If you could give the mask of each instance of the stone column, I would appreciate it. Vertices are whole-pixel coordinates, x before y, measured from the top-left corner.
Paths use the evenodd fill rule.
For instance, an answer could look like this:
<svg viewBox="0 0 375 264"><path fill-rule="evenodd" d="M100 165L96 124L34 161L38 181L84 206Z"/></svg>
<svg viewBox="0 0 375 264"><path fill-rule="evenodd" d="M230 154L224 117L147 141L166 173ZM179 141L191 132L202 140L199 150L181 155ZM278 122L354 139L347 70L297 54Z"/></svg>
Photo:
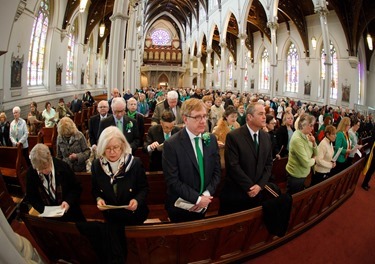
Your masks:
<svg viewBox="0 0 375 264"><path fill-rule="evenodd" d="M206 89L212 88L212 70L211 59L211 55L213 51L211 47L208 47L206 51L207 52L206 65Z"/></svg>
<svg viewBox="0 0 375 264"><path fill-rule="evenodd" d="M135 58L135 50L137 38L136 33L137 35L136 28L136 9L134 9L131 5L129 8L130 12L128 13L130 14L128 24L128 28L126 40L125 59L126 63L125 72L124 87L125 93L129 88L133 94L135 91L135 70L136 66L134 60L136 61Z"/></svg>
<svg viewBox="0 0 375 264"><path fill-rule="evenodd" d="M221 57L220 74L220 89L225 92L227 84L226 72L227 64L226 51L227 45L225 41L223 41L220 43L221 49Z"/></svg>
<svg viewBox="0 0 375 264"><path fill-rule="evenodd" d="M240 40L240 49L239 54L237 60L238 61L237 66L239 66L240 70L240 77L238 82L237 83L237 89L241 92L243 92L245 79L246 64L245 45L245 41L247 37L247 35L245 34L241 34L238 36Z"/></svg>
<svg viewBox="0 0 375 264"><path fill-rule="evenodd" d="M197 59L197 88L202 88L201 85L201 57L202 57L201 53L198 53L196 57Z"/></svg>
<svg viewBox="0 0 375 264"><path fill-rule="evenodd" d="M270 28L271 32L271 43L270 62L271 69L270 76L270 85L271 83L270 92L270 98L271 98L275 97L276 93L275 84L275 72L277 65L277 43L276 32L278 28L278 23L276 22L268 22L267 25Z"/></svg>

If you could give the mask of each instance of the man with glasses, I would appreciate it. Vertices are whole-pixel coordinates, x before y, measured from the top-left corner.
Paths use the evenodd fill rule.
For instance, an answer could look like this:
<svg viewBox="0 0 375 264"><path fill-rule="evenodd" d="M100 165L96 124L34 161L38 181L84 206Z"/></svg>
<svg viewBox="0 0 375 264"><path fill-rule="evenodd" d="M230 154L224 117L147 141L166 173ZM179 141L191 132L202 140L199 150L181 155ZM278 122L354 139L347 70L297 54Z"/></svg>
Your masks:
<svg viewBox="0 0 375 264"><path fill-rule="evenodd" d="M221 174L220 159L217 141L215 136L204 132L206 127L207 113L204 103L198 99L193 98L185 101L182 106L181 113L185 127L170 138L164 142L164 147L162 159L163 170L167 186L167 197L165 207L172 222L179 222L196 220L204 218L206 209L212 201L213 196L220 181Z"/></svg>
<svg viewBox="0 0 375 264"><path fill-rule="evenodd" d="M175 119L176 125L181 125L183 124L183 120L181 114L180 107L181 109L181 102L179 102L178 97L178 93L175 91L169 91L167 94L167 99L157 104L154 111L152 118L152 125L160 124L160 120L162 113L166 110L172 111L175 116Z"/></svg>
<svg viewBox="0 0 375 264"><path fill-rule="evenodd" d="M132 149L133 155L137 148L141 146L141 142L138 128L137 121L129 116L125 115L126 103L123 97L117 97L113 98L111 107L113 115L106 118L100 121L99 129L98 138L99 139L101 132L106 128L110 126L116 126L122 131L126 138Z"/></svg>
<svg viewBox="0 0 375 264"><path fill-rule="evenodd" d="M92 116L89 121L89 139L93 150L97 149L96 148L97 142L98 137L99 139L99 125L101 120L109 116L108 114L109 110L109 106L108 101L104 100L101 100L98 105L97 110L99 114Z"/></svg>

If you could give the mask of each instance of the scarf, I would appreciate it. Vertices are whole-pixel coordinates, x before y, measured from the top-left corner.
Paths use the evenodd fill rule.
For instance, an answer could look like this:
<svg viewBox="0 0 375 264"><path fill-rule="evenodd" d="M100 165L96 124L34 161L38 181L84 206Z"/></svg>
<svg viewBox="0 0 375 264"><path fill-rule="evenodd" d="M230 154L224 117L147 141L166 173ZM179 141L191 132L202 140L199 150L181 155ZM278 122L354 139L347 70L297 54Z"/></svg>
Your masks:
<svg viewBox="0 0 375 264"><path fill-rule="evenodd" d="M113 172L109 161L103 156L101 156L99 160L102 168L105 174L109 177L110 177L110 182L112 185L116 184L117 179L122 178L123 178L125 173L128 172L132 165L134 158L131 153L126 155L127 156L122 156L119 160L118 166Z"/></svg>
<svg viewBox="0 0 375 264"><path fill-rule="evenodd" d="M136 111L132 112L128 111L128 116L134 119L136 119L135 114L136 116Z"/></svg>

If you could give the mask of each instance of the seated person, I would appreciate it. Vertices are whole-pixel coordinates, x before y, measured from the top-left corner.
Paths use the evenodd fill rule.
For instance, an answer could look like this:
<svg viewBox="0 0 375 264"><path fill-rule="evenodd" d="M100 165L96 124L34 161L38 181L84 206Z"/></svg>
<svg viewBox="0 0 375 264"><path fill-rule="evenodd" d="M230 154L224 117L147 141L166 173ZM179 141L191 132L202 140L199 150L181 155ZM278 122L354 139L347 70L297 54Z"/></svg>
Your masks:
<svg viewBox="0 0 375 264"><path fill-rule="evenodd" d="M67 163L52 157L48 147L46 145L39 143L30 151L30 158L32 167L29 167L26 178L26 201L36 210L41 213L43 213L46 206L57 206L59 205L66 210L65 214L60 218L55 218L56 220L77 222L82 221L86 221L79 206L79 200L82 190L80 183L78 182L74 173Z"/></svg>
<svg viewBox="0 0 375 264"><path fill-rule="evenodd" d="M128 207L119 209L103 210L103 215L108 222L121 225L135 225L142 224L147 218L149 210L146 203L146 199L149 189L148 183L142 163L139 158L133 156L131 148L122 132L116 126L110 126L103 130L99 138L97 149L98 158L93 161L91 170L92 174L92 193L97 202L97 206L114 205L118 206L123 205L128 205Z"/></svg>
<svg viewBox="0 0 375 264"><path fill-rule="evenodd" d="M172 135L179 131L179 127L175 126L175 118L172 112L167 110L163 112L161 117L160 124L152 126L149 128L143 150L150 154L150 171L162 171L162 151L163 149L161 145L166 140Z"/></svg>
<svg viewBox="0 0 375 264"><path fill-rule="evenodd" d="M41 128L43 123L44 123L42 115L37 109L37 104L36 102L32 102L30 105L30 112L28 113L27 120L27 124L29 132L29 135L37 135Z"/></svg>
<svg viewBox="0 0 375 264"><path fill-rule="evenodd" d="M65 105L64 100L65 99L61 98L60 97L59 102L56 108L56 112L58 113L58 118L59 120L66 116L69 117L74 115L70 109Z"/></svg>

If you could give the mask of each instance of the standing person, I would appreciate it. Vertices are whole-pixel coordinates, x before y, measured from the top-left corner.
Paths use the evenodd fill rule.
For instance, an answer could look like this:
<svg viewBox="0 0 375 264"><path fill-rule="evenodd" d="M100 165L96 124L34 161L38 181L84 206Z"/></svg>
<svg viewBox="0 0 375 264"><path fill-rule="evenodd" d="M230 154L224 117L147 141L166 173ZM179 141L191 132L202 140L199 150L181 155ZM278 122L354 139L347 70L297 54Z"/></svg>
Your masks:
<svg viewBox="0 0 375 264"><path fill-rule="evenodd" d="M140 141L140 145L143 146L143 141L145 133L144 122L144 115L138 112L137 109L137 100L133 97L131 98L129 98L126 105L127 105L127 116L137 121L137 126L139 134Z"/></svg>
<svg viewBox="0 0 375 264"><path fill-rule="evenodd" d="M139 96L137 107L137 111L142 114L146 117L148 117L150 109L148 103L146 99L146 95L144 93L140 93Z"/></svg>
<svg viewBox="0 0 375 264"><path fill-rule="evenodd" d="M281 152L280 153L280 157L287 157L288 155L289 150L290 146L290 141L295 130L294 126L293 128L293 123L294 119L293 114L289 113L285 113L283 117L283 120L281 126L276 130L277 146L277 153Z"/></svg>
<svg viewBox="0 0 375 264"><path fill-rule="evenodd" d="M46 206L56 206L60 205L65 210L65 214L60 218L56 218L56 220L77 222L81 221L85 221L85 219L79 205L79 200L82 190L80 183L78 182L74 173L68 164L56 158L53 158L48 147L41 143L37 143L30 153L30 157L32 166L28 170L26 178L26 201L30 203L38 212L43 213Z"/></svg>
<svg viewBox="0 0 375 264"><path fill-rule="evenodd" d="M206 107L207 113L206 127L205 132L209 132L212 131L211 117L211 112L212 100L212 96L210 95L206 95L202 97L202 101L203 101Z"/></svg>
<svg viewBox="0 0 375 264"><path fill-rule="evenodd" d="M63 98L60 98L58 104L56 108L56 112L58 113L58 120L62 119L64 117L70 117L74 115L72 112L66 105Z"/></svg>
<svg viewBox="0 0 375 264"><path fill-rule="evenodd" d="M113 115L112 115L100 121L99 130L98 136L100 137L101 132L106 128L110 126L115 126L119 128L125 136L132 149L134 154L138 147L142 146L141 145L140 137L137 122L136 120L125 115L126 103L123 97L116 97L112 99L112 104L111 106Z"/></svg>
<svg viewBox="0 0 375 264"><path fill-rule="evenodd" d="M266 125L263 129L269 134L271 140L272 146L272 153L273 159L280 159L281 157L279 153L276 151L278 151L277 144L277 140L275 132L276 120L273 115L267 114L266 117Z"/></svg>
<svg viewBox="0 0 375 264"><path fill-rule="evenodd" d="M12 146L12 141L11 143L9 135L10 133L10 124L8 120L7 122L7 117L5 113L6 112L1 112L0 115L0 146Z"/></svg>
<svg viewBox="0 0 375 264"><path fill-rule="evenodd" d="M120 90L119 92L118 88L113 88L111 95L112 93L112 97L108 100L109 108L109 113L112 114L113 114L112 109L112 102L114 98L121 97Z"/></svg>
<svg viewBox="0 0 375 264"><path fill-rule="evenodd" d="M316 163L314 169L314 173L312 176L312 180L311 185L317 184L329 178L331 169L332 169L336 166L336 162L332 160L334 152L333 143L336 138L336 128L331 125L327 125L325 129L325 137L321 141L318 146L318 153L315 159Z"/></svg>
<svg viewBox="0 0 375 264"><path fill-rule="evenodd" d="M162 154L163 148L161 145L174 134L178 132L181 129L175 125L175 118L172 112L168 111L164 111L160 120L160 124L152 126L149 128L144 146L144 151L150 153L150 171L162 171Z"/></svg>
<svg viewBox="0 0 375 264"><path fill-rule="evenodd" d="M143 223L147 218L149 210L146 203L146 199L149 189L147 180L141 160L131 154L132 150L123 133L115 127L110 126L104 129L100 136L97 148L98 158L93 161L91 170L92 174L92 193L97 202L99 208L108 222L124 226L127 225L138 225ZM127 205L127 208L105 210L100 206L111 205L120 206Z"/></svg>
<svg viewBox="0 0 375 264"><path fill-rule="evenodd" d="M28 144L28 135L29 133L27 128L26 121L20 117L20 113L21 113L20 107L16 106L13 109L13 113L14 119L10 124L10 135L9 133L11 143L14 147L18 147L20 143L21 145L22 143L22 149L23 155L27 164L30 166L31 165L29 157Z"/></svg>
<svg viewBox="0 0 375 264"><path fill-rule="evenodd" d="M43 123L44 123L43 120L42 114L37 110L37 104L36 102L32 102L30 105L30 111L28 114L27 119L27 123L30 136L31 135L37 135L41 128Z"/></svg>
<svg viewBox="0 0 375 264"><path fill-rule="evenodd" d="M93 97L92 96L90 91L85 91L87 92L83 94L82 99L83 104L87 107L89 107L93 106L93 105L95 101Z"/></svg>
<svg viewBox="0 0 375 264"><path fill-rule="evenodd" d="M105 118L108 117L109 108L108 101L104 100L100 101L97 108L98 114L91 117L89 123L89 138L91 146L93 150L96 150L97 142L98 137L99 139L99 129L100 121Z"/></svg>
<svg viewBox="0 0 375 264"><path fill-rule="evenodd" d="M348 159L348 157L352 150L352 145L349 137L348 130L349 132L351 122L349 117L345 117L343 118L342 118L337 128L337 133L334 150L335 148L335 155L340 148L343 148L342 149L336 161L336 166L332 171L332 175L334 175L340 172L349 166L350 166Z"/></svg>
<svg viewBox="0 0 375 264"><path fill-rule="evenodd" d="M162 164L167 186L167 197L165 207L172 222L181 222L202 219L204 218L206 209L212 201L213 196L220 181L221 174L220 161L217 142L214 135L207 133L203 134L206 124L207 112L204 104L200 99L192 98L185 101L181 109L181 113L185 124L185 127L174 135L164 143L164 147ZM192 206L188 210L180 208L176 206L176 202L182 199Z"/></svg>
<svg viewBox="0 0 375 264"><path fill-rule="evenodd" d="M366 165L363 171L363 173L365 176L365 177L361 186L364 190L368 191L370 188L369 183L371 179L371 178L375 171L375 167L374 156L375 143L374 143L371 150L369 157L366 163Z"/></svg>
<svg viewBox="0 0 375 264"><path fill-rule="evenodd" d="M236 120L237 120L237 115L238 115L237 111L234 106L230 105L225 109L225 111L222 118L218 121L217 126L214 128L212 133L217 137L220 154L221 167L225 169L224 149L225 147L226 137L229 132L240 127L240 126Z"/></svg>
<svg viewBox="0 0 375 264"><path fill-rule="evenodd" d="M298 129L294 132L290 142L288 160L286 167L287 176L287 191L289 194L293 194L303 190L305 188L305 184L310 185L305 182L311 171L311 167L315 165L315 157L318 151L317 146L313 132L315 121L315 117L306 113L305 113L300 116L300 120L298 124Z"/></svg>
<svg viewBox="0 0 375 264"><path fill-rule="evenodd" d="M237 109L238 110L238 114L237 121L239 124L241 126L246 124L246 118L245 109L246 111L244 104L240 103Z"/></svg>
<svg viewBox="0 0 375 264"><path fill-rule="evenodd" d="M76 126L72 119L68 117L64 117L59 122L57 130L58 134L57 139L57 157L65 162L72 168L74 172L86 172L86 161L90 156L90 149L87 145L86 140L82 132L79 131Z"/></svg>
<svg viewBox="0 0 375 264"><path fill-rule="evenodd" d="M260 192L268 181L271 175L272 165L272 147L269 135L262 129L266 123L265 106L259 103L249 104L246 110L246 125L232 131L226 136L225 157L226 175L223 188L220 195L220 205L219 214L228 214L241 211L255 207L260 205L261 201Z"/></svg>
<svg viewBox="0 0 375 264"><path fill-rule="evenodd" d="M172 111L175 116L175 119L176 125L181 125L183 124L183 120L182 118L180 108L181 110L181 103L178 99L178 93L175 91L169 91L167 94L167 99L157 104L154 111L152 118L152 125L155 125L160 123L160 118L164 110L167 110Z"/></svg>
<svg viewBox="0 0 375 264"><path fill-rule="evenodd" d="M361 123L357 118L355 118L351 120L351 127L348 132L349 137L352 147L354 150L349 154L348 161L349 165L351 165L355 156L356 152L355 150L360 150L363 146L359 144L359 138L358 133L357 131L359 130Z"/></svg>
<svg viewBox="0 0 375 264"><path fill-rule="evenodd" d="M50 102L46 102L45 105L45 110L43 110L42 115L43 118L45 123L45 127L49 128L54 127L58 120L58 115L57 115L55 110L52 107Z"/></svg>
<svg viewBox="0 0 375 264"><path fill-rule="evenodd" d="M78 94L75 94L73 100L71 101L70 108L71 112L74 114L78 112L82 111L82 100L78 98Z"/></svg>
<svg viewBox="0 0 375 264"><path fill-rule="evenodd" d="M223 106L222 105L222 99L220 96L216 96L215 100L214 101L214 105L211 106L211 125L213 129L217 124L217 123L222 117L225 111Z"/></svg>

